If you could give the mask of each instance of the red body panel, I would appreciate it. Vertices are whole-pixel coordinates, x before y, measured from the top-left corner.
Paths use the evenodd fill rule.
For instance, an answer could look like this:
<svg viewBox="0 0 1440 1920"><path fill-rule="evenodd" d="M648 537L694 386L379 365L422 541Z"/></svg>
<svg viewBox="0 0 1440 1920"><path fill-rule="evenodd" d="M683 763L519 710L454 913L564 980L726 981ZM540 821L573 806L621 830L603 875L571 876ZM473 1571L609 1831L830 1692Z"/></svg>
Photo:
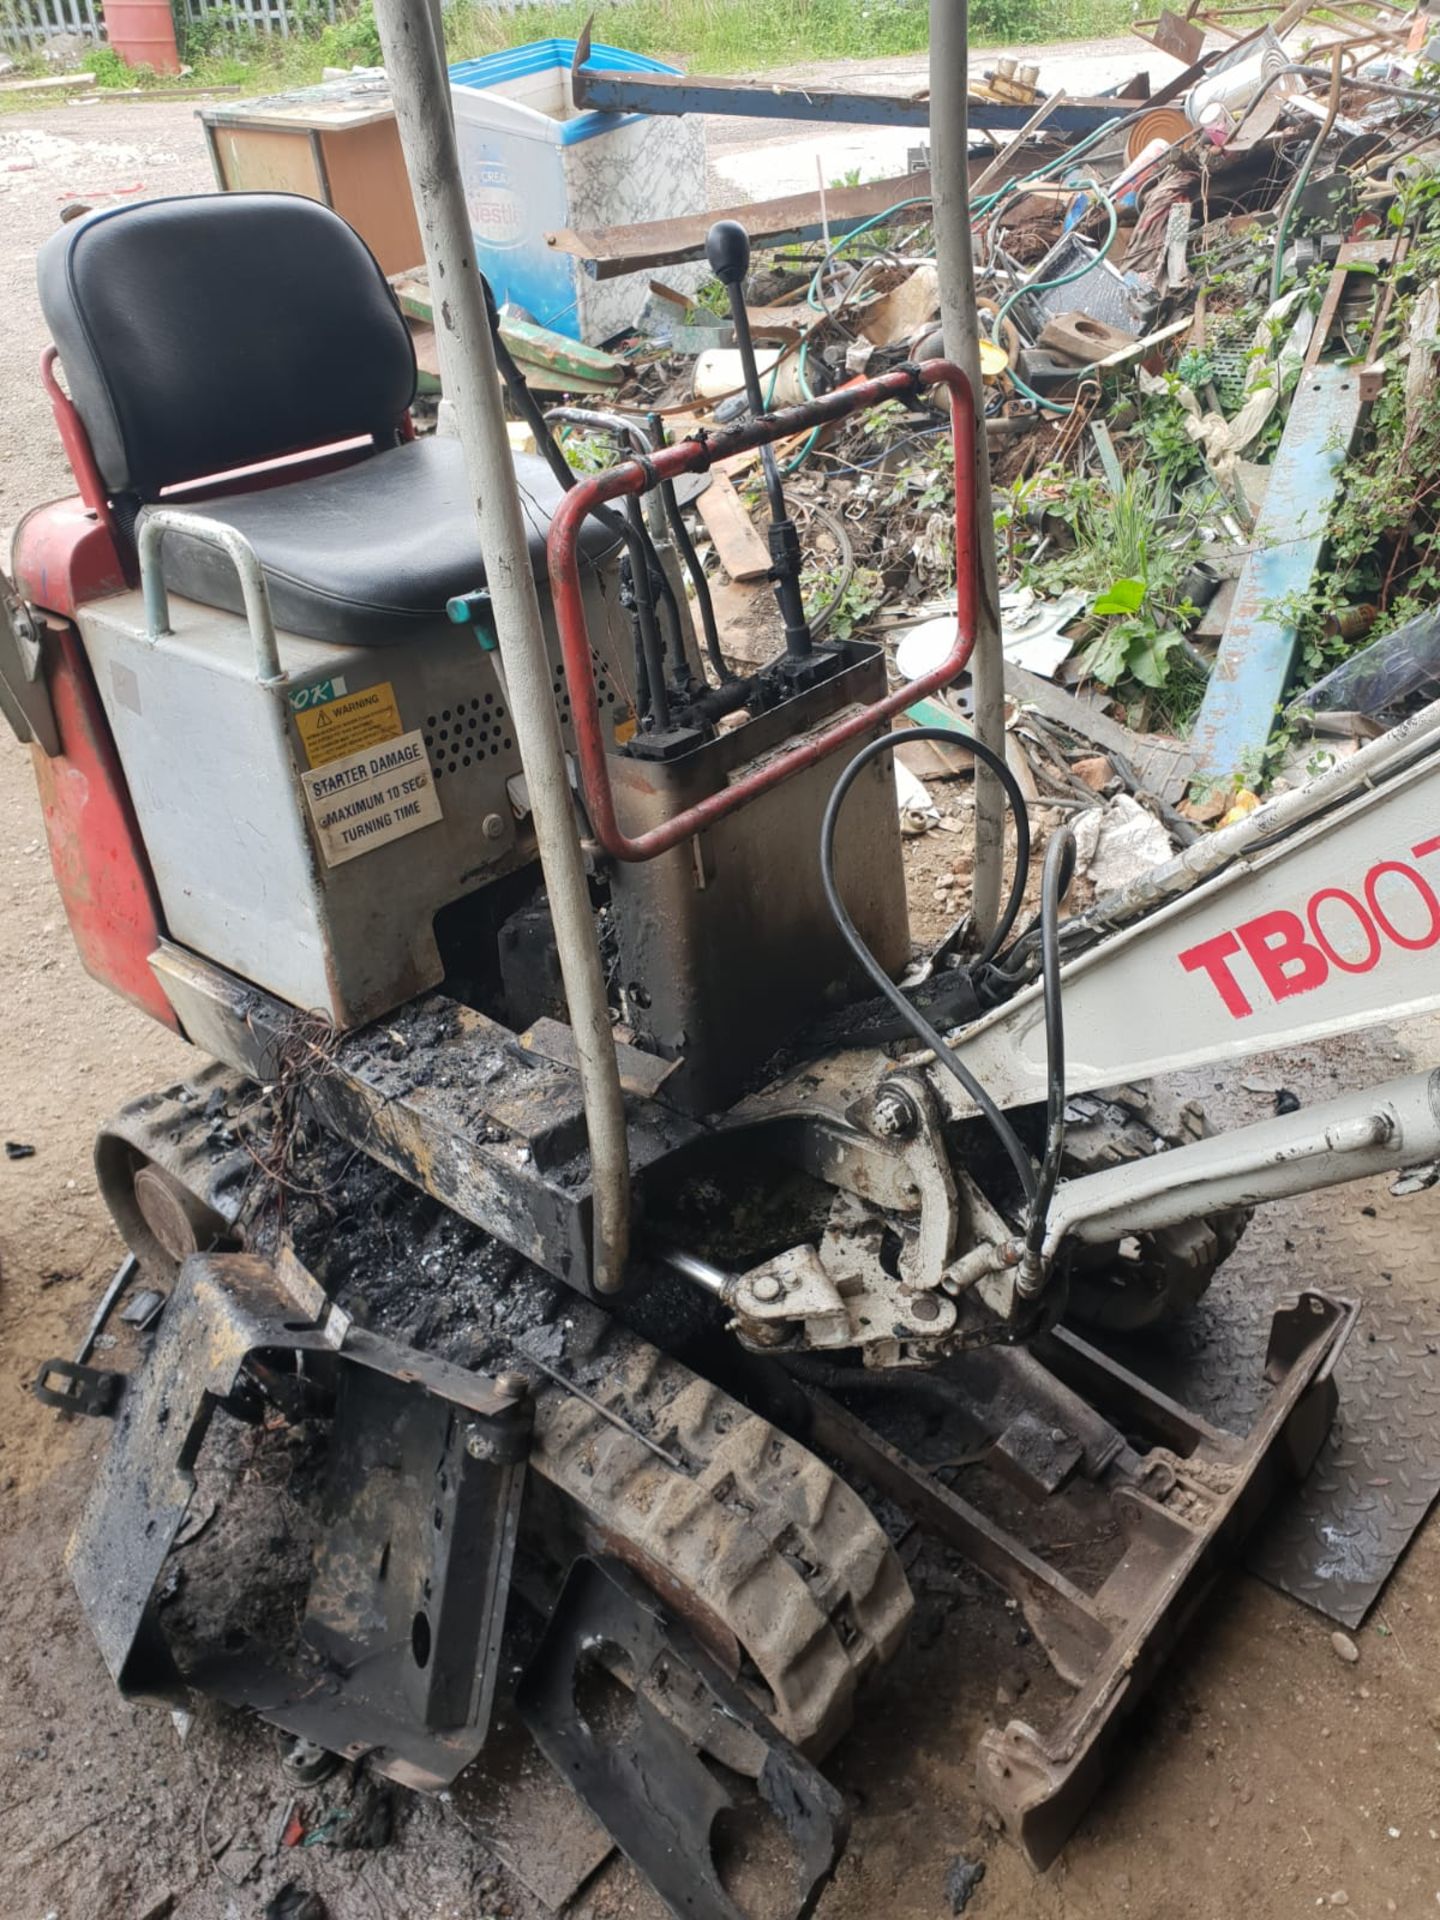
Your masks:
<svg viewBox="0 0 1440 1920"><path fill-rule="evenodd" d="M88 972L163 1023L180 1032L178 1020L148 964L163 935L159 903L114 745L77 631L69 627L47 634L48 686L63 751L54 759L32 746L51 859L76 947Z"/></svg>
<svg viewBox="0 0 1440 1920"><path fill-rule="evenodd" d="M15 539L16 577L21 594L44 616L43 665L62 750L55 759L32 747L52 864L76 946L87 972L178 1032L179 1022L148 964L164 933L159 903L120 763L78 631L69 622L79 605L124 589L127 582L107 524L75 499L40 508L23 520Z"/></svg>
<svg viewBox="0 0 1440 1920"><path fill-rule="evenodd" d="M20 523L13 542L14 579L21 597L40 613L73 619L81 605L124 590L129 583L107 519L101 518L76 497L47 504L32 511Z"/></svg>

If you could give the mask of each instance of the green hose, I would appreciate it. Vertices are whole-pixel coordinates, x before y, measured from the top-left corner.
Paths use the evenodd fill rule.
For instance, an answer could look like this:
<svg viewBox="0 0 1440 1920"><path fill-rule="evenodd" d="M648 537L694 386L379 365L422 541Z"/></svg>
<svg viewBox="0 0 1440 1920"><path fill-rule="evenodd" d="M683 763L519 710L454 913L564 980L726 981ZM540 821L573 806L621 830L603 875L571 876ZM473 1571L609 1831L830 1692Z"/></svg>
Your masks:
<svg viewBox="0 0 1440 1920"><path fill-rule="evenodd" d="M1060 167L1072 165L1102 139L1114 133L1139 115L1133 114L1103 124L1074 147L1024 177L1005 183L992 194L983 196L971 213L984 219L1004 200L1046 179ZM934 203L931 195L908 197L872 216L829 245L807 289L807 302L815 312L829 313L819 291L824 274L831 261L866 232L887 223L897 212ZM1118 214L1113 200L1096 181L1079 182L1077 190L1093 191L1106 207L1111 225L1104 244L1097 257L1055 280L1028 283L1014 292L996 314L995 331L998 335L1011 306L1023 293L1048 290L1078 280L1097 266L1118 231ZM1073 406L1044 398L1012 371L1010 377L1017 389L1041 409L1065 415L1073 411ZM797 470L809 456L821 432L817 427L782 471L787 475ZM805 397L814 398L805 370L809 346L808 336L801 346L799 370ZM1081 375L1093 370L1085 367Z"/></svg>
<svg viewBox="0 0 1440 1920"><path fill-rule="evenodd" d="M1079 280L1097 267L1114 241L1118 228L1118 213L1114 200L1096 181L1077 182L1077 191L1093 191L1107 209L1109 229L1104 243L1096 255L1065 274L1043 281L1030 281L1015 289L996 312L994 335L1002 335L1004 320L1018 300L1028 293L1052 290ZM1073 404L1049 400L1037 392L1012 369L1010 379L1020 393L1045 410L1067 416L1074 410ZM1092 365L1077 370L1077 379L1095 370Z"/></svg>

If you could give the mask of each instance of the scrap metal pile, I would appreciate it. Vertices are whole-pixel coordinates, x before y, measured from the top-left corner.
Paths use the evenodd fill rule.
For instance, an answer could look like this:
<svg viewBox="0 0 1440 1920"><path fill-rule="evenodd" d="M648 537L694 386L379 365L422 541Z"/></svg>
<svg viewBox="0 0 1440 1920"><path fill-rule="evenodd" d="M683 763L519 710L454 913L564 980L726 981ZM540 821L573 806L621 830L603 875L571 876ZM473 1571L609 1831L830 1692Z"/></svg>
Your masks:
<svg viewBox="0 0 1440 1920"><path fill-rule="evenodd" d="M1424 608L1434 598L1436 514L1431 473L1440 429L1432 344L1440 295L1440 112L1426 18L1373 7L1327 27L1296 8L1241 37L1197 12L1140 30L1194 63L1162 89L1142 74L1109 103L1084 103L1090 130L1073 140L1052 131L1075 123L1076 103L1030 93L1023 129L971 157L972 216L1015 768L1032 802L1072 809L1139 792L1155 820L1144 858L1329 763L1411 707L1440 676L1440 640ZM752 230L822 236L759 242L749 291L768 405L777 407L940 352L939 301L928 173L907 183L835 181L816 195L746 210ZM817 628L890 637L897 683L944 654L953 524L946 421L925 399L801 437L780 449L789 498L809 556L806 606ZM671 439L735 421L747 408L722 288L675 292L660 272L618 353L631 376L605 400ZM766 548L745 510L760 499L758 454L726 462L698 503L721 586L723 646L736 662L767 659L777 644ZM697 256L679 221L612 236L550 235L600 275ZM1000 72L972 86L972 120L1016 95L1016 76ZM605 465L614 447L572 426L568 450L577 466ZM665 111L727 102L719 83L692 82ZM1108 824L1114 835L1145 834L1128 796ZM949 717L967 704L964 681L944 698ZM837 117L882 117L851 97ZM1203 55L1206 28L1235 43ZM914 750L920 773L954 772Z"/></svg>

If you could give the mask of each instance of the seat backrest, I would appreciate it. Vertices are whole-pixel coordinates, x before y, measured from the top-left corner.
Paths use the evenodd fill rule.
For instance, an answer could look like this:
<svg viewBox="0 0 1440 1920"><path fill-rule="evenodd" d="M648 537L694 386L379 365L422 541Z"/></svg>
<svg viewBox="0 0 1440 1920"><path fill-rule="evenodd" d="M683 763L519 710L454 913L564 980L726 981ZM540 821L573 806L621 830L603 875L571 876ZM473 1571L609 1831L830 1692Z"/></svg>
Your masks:
<svg viewBox="0 0 1440 1920"><path fill-rule="evenodd" d="M142 502L155 500L162 488L368 433L389 445L415 392L415 359L410 336L391 289L365 243L337 214L317 202L286 193L189 195L106 210L61 228L42 245L37 264L40 302L108 493Z"/></svg>

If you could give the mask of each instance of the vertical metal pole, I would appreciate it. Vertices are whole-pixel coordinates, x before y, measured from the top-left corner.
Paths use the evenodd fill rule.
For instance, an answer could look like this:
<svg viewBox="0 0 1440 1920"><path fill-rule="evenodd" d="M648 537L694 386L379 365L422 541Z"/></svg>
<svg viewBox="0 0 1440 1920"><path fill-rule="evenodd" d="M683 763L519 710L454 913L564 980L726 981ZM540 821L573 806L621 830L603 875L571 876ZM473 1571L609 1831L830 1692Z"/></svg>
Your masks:
<svg viewBox="0 0 1440 1920"><path fill-rule="evenodd" d="M978 739L998 755L1004 756L1004 691L998 583L975 291L968 181L968 0L930 0L930 150L935 237L945 355L965 372L976 398L974 468L977 489L978 629L971 665L974 727ZM1004 851L1004 805L1001 787L994 774L977 763L974 776L976 835L972 906L978 935L983 939L992 931L998 919Z"/></svg>
<svg viewBox="0 0 1440 1920"><path fill-rule="evenodd" d="M516 738L532 811L579 1065L590 1153L594 1220L593 1282L598 1291L611 1292L621 1286L628 1249L630 1195L625 1115L599 953L579 840L541 612L502 408L495 355L460 174L444 59L435 37L431 0L376 0L377 24L408 173L419 219L434 309L443 390L452 402L475 510Z"/></svg>

